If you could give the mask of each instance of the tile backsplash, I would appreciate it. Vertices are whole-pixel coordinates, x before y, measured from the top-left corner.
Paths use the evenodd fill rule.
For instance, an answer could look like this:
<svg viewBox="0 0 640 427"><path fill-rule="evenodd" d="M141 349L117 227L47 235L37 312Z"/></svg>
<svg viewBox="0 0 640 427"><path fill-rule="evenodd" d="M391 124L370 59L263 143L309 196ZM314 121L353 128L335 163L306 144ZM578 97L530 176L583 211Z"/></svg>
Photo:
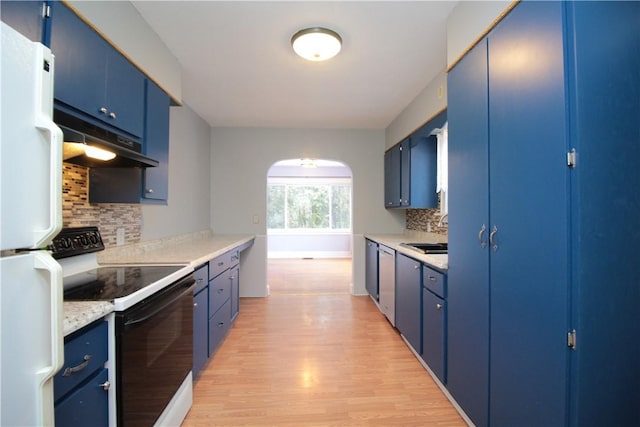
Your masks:
<svg viewBox="0 0 640 427"><path fill-rule="evenodd" d="M124 244L139 243L141 235L142 217L141 206L136 204L90 204L88 197L88 169L83 167L68 163L63 163L63 227L74 227L97 226L101 233L106 248L116 246L116 235L119 228L124 229Z"/></svg>
<svg viewBox="0 0 640 427"><path fill-rule="evenodd" d="M406 229L411 230L435 233L445 235L449 234L446 222L442 227L438 226L441 216L439 208L434 208L430 209L407 209L406 214Z"/></svg>

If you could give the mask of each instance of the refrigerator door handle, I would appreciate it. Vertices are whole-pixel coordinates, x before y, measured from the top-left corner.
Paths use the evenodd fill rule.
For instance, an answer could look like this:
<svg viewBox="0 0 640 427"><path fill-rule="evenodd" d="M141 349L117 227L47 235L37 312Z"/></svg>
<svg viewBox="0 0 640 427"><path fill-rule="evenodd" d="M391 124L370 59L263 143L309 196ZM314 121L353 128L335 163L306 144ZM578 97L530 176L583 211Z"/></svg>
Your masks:
<svg viewBox="0 0 640 427"><path fill-rule="evenodd" d="M62 167L63 155L62 151L63 137L62 131L54 122L52 118L53 112L53 73L54 57L48 52L44 52L44 62L48 65L37 74L36 85L41 88L40 97L36 101L35 126L48 135L50 172L49 187L49 224L44 230L34 230L36 243L35 248L40 247L49 243L53 237L58 234L62 226Z"/></svg>
<svg viewBox="0 0 640 427"><path fill-rule="evenodd" d="M60 369L64 361L63 312L63 283L62 268L59 263L52 258L47 252L33 252L34 258L34 268L41 270L48 270L50 279L50 295L51 325L51 357L50 366L44 367L39 373L41 376L41 383L45 383L48 379L53 377Z"/></svg>

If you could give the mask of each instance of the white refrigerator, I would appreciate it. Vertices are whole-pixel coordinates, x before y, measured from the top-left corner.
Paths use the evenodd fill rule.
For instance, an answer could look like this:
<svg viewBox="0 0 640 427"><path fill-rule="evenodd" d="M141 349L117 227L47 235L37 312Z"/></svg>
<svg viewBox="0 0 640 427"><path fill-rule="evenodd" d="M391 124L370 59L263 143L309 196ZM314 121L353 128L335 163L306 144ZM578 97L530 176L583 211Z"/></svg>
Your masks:
<svg viewBox="0 0 640 427"><path fill-rule="evenodd" d="M0 426L45 426L54 424L53 395L53 376L60 368L63 361L63 341L62 326L63 292L61 268L45 248L62 227L62 133L52 120L54 59L49 49L39 43L31 42L1 21L1 25L0 194L0 317Z"/></svg>

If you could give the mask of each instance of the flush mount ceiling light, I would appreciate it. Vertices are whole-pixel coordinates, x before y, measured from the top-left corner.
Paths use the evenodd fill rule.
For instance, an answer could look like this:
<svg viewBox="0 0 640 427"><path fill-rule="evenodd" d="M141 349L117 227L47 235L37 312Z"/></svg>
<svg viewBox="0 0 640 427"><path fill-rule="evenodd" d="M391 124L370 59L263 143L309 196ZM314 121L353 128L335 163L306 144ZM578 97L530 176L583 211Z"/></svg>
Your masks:
<svg viewBox="0 0 640 427"><path fill-rule="evenodd" d="M313 27L301 30L294 34L291 40L292 47L298 56L311 61L323 61L331 58L340 52L342 40L339 34L331 30L320 27Z"/></svg>

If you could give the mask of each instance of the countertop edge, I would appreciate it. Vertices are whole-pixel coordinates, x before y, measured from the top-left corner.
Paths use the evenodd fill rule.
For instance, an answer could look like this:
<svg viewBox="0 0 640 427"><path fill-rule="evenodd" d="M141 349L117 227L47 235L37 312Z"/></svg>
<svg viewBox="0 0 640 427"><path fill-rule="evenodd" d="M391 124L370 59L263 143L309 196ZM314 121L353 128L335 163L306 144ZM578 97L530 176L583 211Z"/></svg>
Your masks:
<svg viewBox="0 0 640 427"><path fill-rule="evenodd" d="M150 264L184 264L194 268L216 257L236 248L243 250L248 248L254 243L255 235L210 235L206 236L195 233L193 238L180 239L170 238L162 244L155 242L150 245L128 246L111 248L105 256L99 256L99 263L104 264L137 264L141 263ZM114 310L114 303L107 301L64 301L63 306L63 335L66 336L106 316Z"/></svg>
<svg viewBox="0 0 640 427"><path fill-rule="evenodd" d="M447 236L435 234L433 234L418 237L401 234L364 234L365 238L371 240L388 247L398 252L420 261L429 266L446 273L448 269L448 255L444 254L423 254L399 245L403 243L447 242Z"/></svg>

